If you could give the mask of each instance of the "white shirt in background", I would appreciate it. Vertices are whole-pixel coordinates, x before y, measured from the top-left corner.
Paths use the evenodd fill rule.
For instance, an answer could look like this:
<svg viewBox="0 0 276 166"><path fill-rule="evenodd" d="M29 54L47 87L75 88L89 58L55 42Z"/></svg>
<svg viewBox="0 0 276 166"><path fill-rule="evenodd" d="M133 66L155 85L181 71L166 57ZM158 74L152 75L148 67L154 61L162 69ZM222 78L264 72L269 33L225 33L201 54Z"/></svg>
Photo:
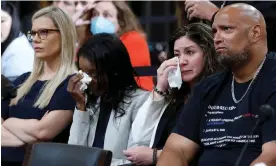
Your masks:
<svg viewBox="0 0 276 166"><path fill-rule="evenodd" d="M10 80L12 81L22 74L27 72L32 71L33 67L34 57L34 50L25 35L21 35L10 43L4 52L1 58L1 74L2 74Z"/></svg>

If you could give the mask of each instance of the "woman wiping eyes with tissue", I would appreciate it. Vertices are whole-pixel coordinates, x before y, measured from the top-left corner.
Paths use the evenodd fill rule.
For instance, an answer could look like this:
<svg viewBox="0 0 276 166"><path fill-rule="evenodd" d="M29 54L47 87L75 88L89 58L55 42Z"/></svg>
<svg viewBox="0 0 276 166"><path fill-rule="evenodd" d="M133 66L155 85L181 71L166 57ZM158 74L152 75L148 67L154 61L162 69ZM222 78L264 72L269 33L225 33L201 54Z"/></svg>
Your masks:
<svg viewBox="0 0 276 166"><path fill-rule="evenodd" d="M151 139L149 146L139 146L125 150L124 153L128 159L137 165L145 165L156 164L163 147L175 124L181 109L187 101L191 92L191 90L196 83L208 76L222 70L220 63L218 62L214 47L211 27L207 25L199 23L195 23L183 27L176 30L175 34L171 38L169 42L169 59L163 62L157 71L157 84L147 100L139 110L135 121L132 125L134 132L135 130L134 141L137 141L141 139Z"/></svg>
<svg viewBox="0 0 276 166"><path fill-rule="evenodd" d="M115 166L129 162L123 153L123 150L142 143L149 144L150 139L140 139L141 142L134 142L132 134L133 136L132 124L140 107L145 101L150 93L142 90L141 90L134 79L135 73L131 65L128 53L122 42L116 36L104 33L93 35L82 47L81 47L77 54L78 58L77 65L81 71L70 79L68 86L68 90L75 100L77 104L73 117L73 121L70 132L69 144L74 144L100 148L112 151L113 155L112 164Z"/></svg>

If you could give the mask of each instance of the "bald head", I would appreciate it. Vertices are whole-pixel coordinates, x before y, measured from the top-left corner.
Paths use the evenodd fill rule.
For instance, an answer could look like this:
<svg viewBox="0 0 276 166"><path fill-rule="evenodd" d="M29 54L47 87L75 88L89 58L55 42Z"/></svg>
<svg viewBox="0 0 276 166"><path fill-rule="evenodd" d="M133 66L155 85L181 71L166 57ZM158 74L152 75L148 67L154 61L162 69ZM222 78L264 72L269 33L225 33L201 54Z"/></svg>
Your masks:
<svg viewBox="0 0 276 166"><path fill-rule="evenodd" d="M251 27L257 25L261 26L263 38L264 37L266 37L266 25L265 20L261 12L254 7L250 5L243 3L237 3L225 7L218 12L216 16L221 17L219 16L225 17L225 16L230 18L228 19L232 19L237 21L240 25L244 25L246 27Z"/></svg>

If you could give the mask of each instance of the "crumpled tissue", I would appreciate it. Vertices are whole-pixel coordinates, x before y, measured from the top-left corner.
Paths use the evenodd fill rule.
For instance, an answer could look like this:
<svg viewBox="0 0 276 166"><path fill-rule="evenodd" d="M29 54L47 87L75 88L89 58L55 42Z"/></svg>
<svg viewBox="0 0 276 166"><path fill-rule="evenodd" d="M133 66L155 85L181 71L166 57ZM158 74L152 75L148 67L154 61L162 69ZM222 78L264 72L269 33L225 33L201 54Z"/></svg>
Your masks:
<svg viewBox="0 0 276 166"><path fill-rule="evenodd" d="M176 60L178 64L176 69L175 69L171 71L169 71L168 76L168 81L170 88L176 88L180 89L182 84L181 69L180 71L179 59L178 57L174 57Z"/></svg>
<svg viewBox="0 0 276 166"><path fill-rule="evenodd" d="M83 92L88 88L88 84L92 81L92 78L88 76L85 72L82 72L81 69L78 73L82 75L84 77L80 80L82 84L80 87L80 91Z"/></svg>

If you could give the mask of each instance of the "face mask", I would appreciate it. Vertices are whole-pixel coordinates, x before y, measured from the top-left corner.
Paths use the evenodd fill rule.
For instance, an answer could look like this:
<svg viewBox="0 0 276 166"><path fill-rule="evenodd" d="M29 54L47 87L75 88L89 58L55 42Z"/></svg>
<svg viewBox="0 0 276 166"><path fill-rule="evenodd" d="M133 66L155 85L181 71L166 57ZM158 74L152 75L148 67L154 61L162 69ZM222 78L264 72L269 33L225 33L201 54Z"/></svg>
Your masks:
<svg viewBox="0 0 276 166"><path fill-rule="evenodd" d="M95 17L97 18L93 18L91 22L91 27L90 32L91 30L92 34L105 33L114 34L115 32L115 28L114 24L107 19L103 17Z"/></svg>

